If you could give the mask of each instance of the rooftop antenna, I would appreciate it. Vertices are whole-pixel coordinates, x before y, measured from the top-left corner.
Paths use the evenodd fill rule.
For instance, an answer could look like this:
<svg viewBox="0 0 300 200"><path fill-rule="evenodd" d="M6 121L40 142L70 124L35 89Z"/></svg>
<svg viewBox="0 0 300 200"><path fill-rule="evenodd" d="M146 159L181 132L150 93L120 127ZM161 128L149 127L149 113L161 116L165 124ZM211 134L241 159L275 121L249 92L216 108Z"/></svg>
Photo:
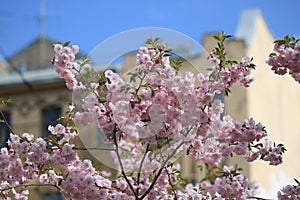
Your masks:
<svg viewBox="0 0 300 200"><path fill-rule="evenodd" d="M39 33L40 37L45 37L46 35L46 20L47 20L52 17L57 17L55 16L51 16L47 15L46 10L46 0L40 0L39 3L40 1L39 7L38 14L34 16L30 16L30 20L32 21L32 19L38 23L39 29Z"/></svg>
<svg viewBox="0 0 300 200"><path fill-rule="evenodd" d="M45 0L40 0L40 7L38 19L39 24L40 28L40 32L39 53L39 65L42 66L44 61L46 57L45 52L45 41L45 35L46 37L45 31L45 27L46 13Z"/></svg>
<svg viewBox="0 0 300 200"><path fill-rule="evenodd" d="M40 8L38 22L39 20L40 30L40 35L41 39L43 37L45 37L45 25L46 15L46 11L45 0L40 0Z"/></svg>

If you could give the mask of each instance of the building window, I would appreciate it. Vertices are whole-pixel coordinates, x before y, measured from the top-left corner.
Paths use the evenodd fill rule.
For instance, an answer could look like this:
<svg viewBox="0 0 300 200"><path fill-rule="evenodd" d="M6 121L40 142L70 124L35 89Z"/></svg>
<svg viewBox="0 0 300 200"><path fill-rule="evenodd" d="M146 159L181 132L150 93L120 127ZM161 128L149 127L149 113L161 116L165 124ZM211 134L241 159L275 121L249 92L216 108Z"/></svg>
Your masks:
<svg viewBox="0 0 300 200"><path fill-rule="evenodd" d="M10 135L10 131L8 127L2 120L4 120L2 116L0 114L0 121L1 119L0 128L0 148L2 147L6 147L8 146L7 143L8 140ZM8 123L9 125L10 123L10 113L8 112L3 112L3 114Z"/></svg>
<svg viewBox="0 0 300 200"><path fill-rule="evenodd" d="M57 124L57 119L60 117L61 113L61 107L55 106L50 106L43 109L42 110L42 136L45 137L49 136L50 134L49 130L48 132L48 127L49 125L53 125L53 126Z"/></svg>
<svg viewBox="0 0 300 200"><path fill-rule="evenodd" d="M55 192L53 193L47 193L43 194L41 200L63 200L62 196L59 192Z"/></svg>

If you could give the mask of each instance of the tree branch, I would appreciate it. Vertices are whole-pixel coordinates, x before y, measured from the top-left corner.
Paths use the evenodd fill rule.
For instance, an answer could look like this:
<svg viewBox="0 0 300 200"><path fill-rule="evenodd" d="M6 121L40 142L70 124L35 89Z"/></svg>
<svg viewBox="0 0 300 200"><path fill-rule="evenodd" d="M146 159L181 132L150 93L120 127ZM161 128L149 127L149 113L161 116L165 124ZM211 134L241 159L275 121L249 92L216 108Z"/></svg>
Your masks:
<svg viewBox="0 0 300 200"><path fill-rule="evenodd" d="M140 163L138 174L137 179L137 185L139 185L140 181L140 177L143 164L148 151L150 145L149 144L148 142L146 148L146 149L142 159Z"/></svg>
<svg viewBox="0 0 300 200"><path fill-rule="evenodd" d="M174 200L177 200L177 195L175 190L174 189L175 186L171 183L171 178L170 174L167 169L165 166L165 169L168 176L169 182L170 186L171 184L171 189L174 196Z"/></svg>
<svg viewBox="0 0 300 200"><path fill-rule="evenodd" d="M134 195L136 199L140 199L138 197L138 195L134 189L132 185L126 175L124 170L124 166L123 166L121 158L119 153L119 149L118 145L115 131L114 130L113 135L114 142L116 149L115 147L115 152L116 152L119 163L121 168L121 172L127 183Z"/></svg>
<svg viewBox="0 0 300 200"><path fill-rule="evenodd" d="M4 114L0 109L0 113L4 121L4 122L9 129L10 132L14 134L11 127L7 121L7 120L4 115Z"/></svg>
<svg viewBox="0 0 300 200"><path fill-rule="evenodd" d="M180 147L187 142L181 142L172 153L172 154L168 156L168 157L164 162L159 170L157 174L154 178L150 186L146 191L139 199L140 200L144 199L150 191L151 191L159 177L167 163L175 154Z"/></svg>
<svg viewBox="0 0 300 200"><path fill-rule="evenodd" d="M269 199L257 197L247 197L247 199L251 199L262 200L272 200L274 199Z"/></svg>

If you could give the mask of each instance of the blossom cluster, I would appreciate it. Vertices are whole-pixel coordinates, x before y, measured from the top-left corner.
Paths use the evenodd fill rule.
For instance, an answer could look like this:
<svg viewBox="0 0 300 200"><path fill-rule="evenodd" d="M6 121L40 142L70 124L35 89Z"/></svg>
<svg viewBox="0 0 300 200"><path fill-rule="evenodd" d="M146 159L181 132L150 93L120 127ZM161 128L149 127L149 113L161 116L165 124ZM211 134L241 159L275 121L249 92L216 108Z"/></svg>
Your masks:
<svg viewBox="0 0 300 200"><path fill-rule="evenodd" d="M270 65L272 70L276 73L274 74L282 75L286 75L284 74L289 73L296 81L300 83L300 43L296 43L299 41L293 38L287 37L286 36L284 40L277 40L275 43L274 48L274 52L270 54L270 58L266 61L268 65Z"/></svg>
<svg viewBox="0 0 300 200"><path fill-rule="evenodd" d="M9 142L10 150L6 148L1 148L0 160L1 170L0 168L1 188L0 198L6 198L11 192L15 199L27 199L28 192L24 191L20 193L15 192L22 187L29 187L34 182L41 185L51 186L57 188L65 197L75 199L107 199L108 192L111 188L111 180L95 170L90 160L81 160L78 156L74 149L74 145L69 143L69 140L75 137L76 133L72 132L68 127L59 124L54 127L50 126L49 129L53 135L54 141L50 137L48 142L41 138L34 140L32 134L25 133L20 136L11 133Z"/></svg>
<svg viewBox="0 0 300 200"><path fill-rule="evenodd" d="M223 172L228 174L227 176L221 177L216 178L213 184L207 181L203 181L201 184L202 187L206 188L212 197L219 197L223 199L229 199L234 196L237 199L245 199L250 198L255 196L256 192L256 187L251 188L249 187L248 178L245 176L239 173L237 173L233 166L228 167L224 165L223 170Z"/></svg>
<svg viewBox="0 0 300 200"><path fill-rule="evenodd" d="M245 87L249 87L250 83L254 81L254 78L250 76L254 68L254 65L250 62L253 60L246 56L242 58L240 62L239 63L235 62L234 62L228 66L220 66L221 62L220 58L212 52L211 52L208 58L214 65L213 68L212 72L210 74L211 77L213 75L218 77L221 80L214 83L217 85L213 86L221 91L222 91L226 88L231 88L236 82L240 82L240 86L241 85Z"/></svg>
<svg viewBox="0 0 300 200"><path fill-rule="evenodd" d="M75 74L77 71L77 63L73 61L75 60L75 55L79 52L79 48L77 45L73 45L71 48L67 46L64 46L60 44L56 44L55 43L54 48L55 55L52 61L52 63L56 68L56 72L58 73L59 77L64 79L66 83L67 88L71 90L75 90L77 88L81 88L83 87L82 83L77 81Z"/></svg>
<svg viewBox="0 0 300 200"><path fill-rule="evenodd" d="M259 158L263 160L268 161L270 165L277 165L282 163L282 154L285 150L282 145L272 146L272 144L267 138L265 143L255 143L268 135L260 123L256 124L252 118L248 119L243 123L239 122L233 122L231 116L224 116L223 121L215 119L205 132L202 132L202 134L197 136L195 143L191 145L189 152L198 159L205 163L216 165L221 162L222 157L229 156L234 153L238 155L244 156L247 161L251 162ZM254 153L254 148L256 150Z"/></svg>
<svg viewBox="0 0 300 200"><path fill-rule="evenodd" d="M300 199L300 183L297 181L296 181L298 185L288 185L284 187L279 191L278 190L277 196L279 200L296 200Z"/></svg>

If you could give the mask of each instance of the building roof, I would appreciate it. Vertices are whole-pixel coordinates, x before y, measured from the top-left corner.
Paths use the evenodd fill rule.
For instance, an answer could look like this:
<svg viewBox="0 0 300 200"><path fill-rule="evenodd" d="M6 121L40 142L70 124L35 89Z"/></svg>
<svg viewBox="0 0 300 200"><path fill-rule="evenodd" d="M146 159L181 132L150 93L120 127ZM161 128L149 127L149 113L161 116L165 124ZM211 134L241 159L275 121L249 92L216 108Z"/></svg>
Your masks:
<svg viewBox="0 0 300 200"><path fill-rule="evenodd" d="M58 75L55 70L54 65L53 67L37 69L28 71L21 72L13 71L0 72L0 86L5 86L22 85L26 83L33 84L48 83L62 81L62 80ZM111 67L99 66L93 66L93 70L97 72L100 72L106 69L112 69Z"/></svg>
<svg viewBox="0 0 300 200"><path fill-rule="evenodd" d="M245 41L246 45L248 46L251 44L253 37L257 20L258 17L262 16L260 10L258 9L251 9L243 11L238 25L237 30L235 35L237 39L241 39Z"/></svg>
<svg viewBox="0 0 300 200"><path fill-rule="evenodd" d="M38 37L28 45L20 50L6 61L0 53L0 86L14 86L26 84L33 84L48 83L62 81L58 76L55 70L50 61L54 53L52 46L55 42L47 37ZM1 63L2 59L6 67L7 68L1 71ZM82 57L82 54L79 54L78 57Z"/></svg>
<svg viewBox="0 0 300 200"><path fill-rule="evenodd" d="M43 69L39 69L28 71L26 71L22 73L15 72L11 72L9 71L0 73L0 86L4 86L15 85L23 84L25 79L26 82L33 83L51 82L60 80L57 74L54 69L55 68L45 68Z"/></svg>
<svg viewBox="0 0 300 200"><path fill-rule="evenodd" d="M7 60L12 68L16 69L25 70L29 69L46 68L50 66L52 66L51 65L50 61L54 54L53 49L53 45L55 41L47 37L38 37L33 41L26 46L21 49Z"/></svg>
<svg viewBox="0 0 300 200"><path fill-rule="evenodd" d="M5 70L9 65L5 58L4 59L3 53L2 55L0 51L0 71L3 70Z"/></svg>

